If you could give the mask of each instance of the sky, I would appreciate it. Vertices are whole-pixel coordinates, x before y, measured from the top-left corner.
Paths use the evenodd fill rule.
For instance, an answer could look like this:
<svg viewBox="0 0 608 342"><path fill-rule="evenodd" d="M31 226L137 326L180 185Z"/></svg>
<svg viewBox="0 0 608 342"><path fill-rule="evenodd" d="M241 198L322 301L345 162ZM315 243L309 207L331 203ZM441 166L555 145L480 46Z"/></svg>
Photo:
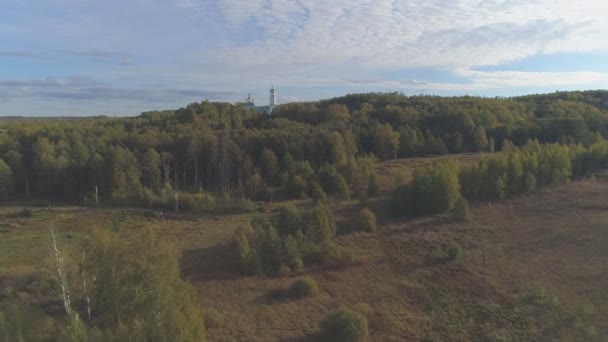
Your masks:
<svg viewBox="0 0 608 342"><path fill-rule="evenodd" d="M13 115L37 116L137 115L143 111L178 108L202 100L235 102L244 100L250 92L258 105L268 105L268 89L274 85L279 103L314 100L362 92L400 92L407 95L428 94L447 95L511 96L560 90L608 89L608 1L602 0L295 0L0 0L0 116Z"/></svg>

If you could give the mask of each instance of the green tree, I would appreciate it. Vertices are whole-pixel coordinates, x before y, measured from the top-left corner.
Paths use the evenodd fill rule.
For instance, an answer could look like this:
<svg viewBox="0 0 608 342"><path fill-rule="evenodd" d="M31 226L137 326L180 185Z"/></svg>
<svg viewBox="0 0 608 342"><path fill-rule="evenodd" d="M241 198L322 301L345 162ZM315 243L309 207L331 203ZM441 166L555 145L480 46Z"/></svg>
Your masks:
<svg viewBox="0 0 608 342"><path fill-rule="evenodd" d="M277 225L280 235L285 236L290 234L294 234L302 228L303 220L302 216L300 212L296 206L292 204L288 204L280 207L277 221Z"/></svg>
<svg viewBox="0 0 608 342"><path fill-rule="evenodd" d="M465 198L461 196L456 202L453 209L453 215L456 220L461 221L468 221L470 218L469 207L468 203Z"/></svg>
<svg viewBox="0 0 608 342"><path fill-rule="evenodd" d="M314 241L326 243L330 242L335 237L336 233L336 224L333 215L331 211L327 205L323 203L317 203L313 210L312 217L312 237Z"/></svg>
<svg viewBox="0 0 608 342"><path fill-rule="evenodd" d="M345 308L338 308L327 315L320 323L321 332L327 340L339 342L355 342L364 341L368 334L368 322L366 317L361 313Z"/></svg>
<svg viewBox="0 0 608 342"><path fill-rule="evenodd" d="M290 153L286 153L283 157L283 158L281 162L281 169L289 175L293 175L296 171L296 164L291 154Z"/></svg>
<svg viewBox="0 0 608 342"><path fill-rule="evenodd" d="M486 151L488 147L488 140L485 128L483 126L479 125L477 126L476 126L473 132L473 139L476 151Z"/></svg>
<svg viewBox="0 0 608 342"><path fill-rule="evenodd" d="M112 181L113 197L116 199L123 199L139 195L141 191L141 185L140 180L141 176L141 172L138 161L134 154L126 148L117 147L112 150L112 164L111 168L112 176Z"/></svg>
<svg viewBox="0 0 608 342"><path fill-rule="evenodd" d="M12 185L12 171L9 165L4 162L4 160L0 159L0 198L7 198L11 189Z"/></svg>
<svg viewBox="0 0 608 342"><path fill-rule="evenodd" d="M363 231L372 232L377 230L377 224L376 217L373 211L367 208L363 208L359 213L357 219L357 225L359 229Z"/></svg>
<svg viewBox="0 0 608 342"><path fill-rule="evenodd" d="M90 291L91 305L95 314L94 325L105 330L109 329L130 340L179 341L205 341L205 332L203 318L197 303L194 290L189 284L180 278L180 274L177 254L173 248L159 239L150 231L143 232L140 236L128 243L114 233L98 232L93 235L85 249L85 262L82 267L94 280Z"/></svg>
<svg viewBox="0 0 608 342"><path fill-rule="evenodd" d="M340 165L345 163L347 159L347 152L345 147L345 143L341 135L337 132L331 133L330 146L330 159L329 157L330 162L335 164Z"/></svg>
<svg viewBox="0 0 608 342"><path fill-rule="evenodd" d="M273 181L278 174L279 169L278 164L277 158L274 152L268 148L264 148L260 157L259 163L262 175L265 179L269 181Z"/></svg>
<svg viewBox="0 0 608 342"><path fill-rule="evenodd" d="M383 124L376 127L373 133L373 137L374 153L380 158L384 160L395 158L399 149L399 133L394 131L391 125L387 124Z"/></svg>
<svg viewBox="0 0 608 342"><path fill-rule="evenodd" d="M161 184L162 180L161 173L161 156L152 148L148 148L142 157L141 167L143 176L143 184L149 188L155 191L160 191Z"/></svg>

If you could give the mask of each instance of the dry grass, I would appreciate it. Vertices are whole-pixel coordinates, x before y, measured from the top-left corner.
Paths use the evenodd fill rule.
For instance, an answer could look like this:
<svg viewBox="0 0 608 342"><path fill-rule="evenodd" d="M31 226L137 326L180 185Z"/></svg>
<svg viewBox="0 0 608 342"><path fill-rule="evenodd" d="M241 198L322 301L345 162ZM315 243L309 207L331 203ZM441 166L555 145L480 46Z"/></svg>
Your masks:
<svg viewBox="0 0 608 342"><path fill-rule="evenodd" d="M600 178L595 181L579 181L498 203L478 203L471 206L471 221L457 224L441 216L384 224L374 233L355 233L339 237L337 243L364 257L364 264L340 269L307 268L299 273L281 277L243 276L236 270L229 245L235 228L247 222L254 214L210 216L182 216L164 220L147 217L131 210L118 229L126 235L145 226L150 227L182 251L182 273L198 290L201 307L220 316L208 330L210 341L315 341L319 321L331 310L341 305L369 304L374 312L370 319L370 340L379 341L562 340L594 340L575 325L575 307L585 299L593 304L596 313L590 319L598 334L595 339L599 341L608 336L608 285L608 196L608 181ZM50 227L61 231L61 244L72 249L89 228L112 229L112 217L117 210L74 209L60 212L38 212L30 219L0 217L0 221L19 225L19 229L0 232L0 268L2 275L23 275L38 270L45 255L44 242ZM273 295L287 290L295 278L304 275L313 276L321 291L316 297L296 299ZM526 299L531 286L540 287L559 297L559 304L543 306ZM426 162L409 160L405 166L394 160L380 166L383 184L390 184L390 176ZM454 262L437 258L455 242L463 247L464 255ZM340 203L345 213L357 202ZM458 158L473 160L475 156L463 155Z"/></svg>
<svg viewBox="0 0 608 342"><path fill-rule="evenodd" d="M201 305L221 308L225 314L225 325L209 330L211 340L228 341L246 337L251 341L316 339L317 324L326 313L339 305L353 305L360 302L368 303L376 313L370 319L371 341L430 340L444 341L495 340L589 340L573 325L575 306L585 298L594 304L595 312L592 321L600 336L606 336L608 327L603 319L608 312L606 263L608 259L608 200L604 195L608 190L608 181L580 181L496 204L479 204L472 207L472 220L468 223L454 223L443 217L434 217L386 225L376 234L358 233L341 237L337 242L367 257L366 264L337 270L309 269L303 272L314 276L322 290L318 297L294 301L276 300L268 296L268 292L288 288L292 277L243 277L228 268L223 257L200 254L198 272L189 275L199 290ZM524 299L530 288L538 283L558 296L560 304L555 307L540 307ZM454 241L463 246L464 254L460 260L449 262L435 259L435 249L447 249ZM224 272L210 277L218 268ZM486 258L484 266L482 257L484 246Z"/></svg>
<svg viewBox="0 0 608 342"><path fill-rule="evenodd" d="M451 158L465 164L474 162L485 154L483 153L464 153L445 156L427 157L420 157L400 159L396 159L383 162L378 165L377 170L379 177L379 189L381 193L390 191L398 185L409 182L412 178L413 174L416 169L435 162L442 159Z"/></svg>

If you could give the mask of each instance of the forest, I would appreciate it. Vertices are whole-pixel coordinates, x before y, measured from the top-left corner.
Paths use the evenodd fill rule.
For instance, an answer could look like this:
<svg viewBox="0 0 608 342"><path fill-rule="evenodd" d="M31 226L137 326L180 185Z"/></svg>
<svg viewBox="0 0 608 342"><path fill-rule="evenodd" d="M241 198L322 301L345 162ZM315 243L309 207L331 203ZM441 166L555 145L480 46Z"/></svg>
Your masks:
<svg viewBox="0 0 608 342"><path fill-rule="evenodd" d="M101 202L142 206L173 207L174 193L179 190L184 210L201 210L212 205L217 197L256 200L310 196L316 188L345 198L375 191L377 181L374 172L374 162L389 159L468 152L501 151L507 146L523 146L529 141L589 146L608 136L608 91L587 91L583 92L561 92L512 98L405 96L397 93L357 94L316 102L282 104L269 116L226 103L194 103L174 111L147 112L135 117L115 119L99 118L70 121L45 121L13 122L4 124L0 133L0 193L3 199L28 199L92 203L96 189Z"/></svg>
<svg viewBox="0 0 608 342"><path fill-rule="evenodd" d="M199 223L209 219L212 226L228 220L231 228L221 230L228 252L220 255L224 268L236 271L229 276L268 279L367 264L370 256L363 252L355 252L338 241L338 236L377 233L380 225L445 214L463 223L470 219L469 205L502 201L591 175L608 167L608 90L551 93L508 98L409 96L397 93L352 94L327 100L279 105L270 116L238 105L205 101L174 110L145 112L136 117L114 118L97 117L72 120L0 120L0 199L5 205L49 208L49 213L25 209L1 215L0 233L15 239L26 239L12 228L37 222L51 222L49 231L41 233L49 251L46 263L34 262L49 275L36 274L21 292L12 285L0 291L0 340L124 341L204 341L210 328L219 325L217 311L201 311L197 304L197 290L183 277L187 256L165 239L188 245L188 238L167 231L165 216L183 214L172 218ZM367 336L371 307L364 305L340 307L326 315L319 325L321 332L331 341L361 341ZM99 219L105 226L74 232L73 227L54 234L60 220L77 225L74 219L50 208L65 205L99 209L87 223ZM408 161L418 158L432 161L417 166L409 178L399 179L396 184L384 182L379 170L392 160ZM320 290L312 277L299 277L289 289L273 293L278 298L315 297ZM61 301L60 309L51 310L21 304L37 296ZM461 245L442 246L434 260L457 260L462 254ZM0 255L0 262L15 261L16 250L8 257ZM469 153L476 157L468 163L456 157ZM10 276L0 273L0 285L8 284ZM588 314L581 326L591 331ZM143 222L163 228L147 228ZM61 317L60 323L47 317Z"/></svg>

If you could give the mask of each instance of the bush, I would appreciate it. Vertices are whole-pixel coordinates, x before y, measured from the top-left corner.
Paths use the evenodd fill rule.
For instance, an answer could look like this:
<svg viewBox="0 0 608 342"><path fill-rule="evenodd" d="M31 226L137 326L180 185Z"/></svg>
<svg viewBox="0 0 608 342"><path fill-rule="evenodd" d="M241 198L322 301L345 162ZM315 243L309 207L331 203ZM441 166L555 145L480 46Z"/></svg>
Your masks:
<svg viewBox="0 0 608 342"><path fill-rule="evenodd" d="M456 260L461 258L462 257L463 251L462 247L458 244L453 244L448 248L447 255L449 260Z"/></svg>
<svg viewBox="0 0 608 342"><path fill-rule="evenodd" d="M251 240L254 233L251 227L247 226L244 226L237 228L233 237L233 243L239 265L244 272L252 274L258 272L261 268L261 262L256 252L255 246L251 246L250 240Z"/></svg>
<svg viewBox="0 0 608 342"><path fill-rule="evenodd" d="M365 303L358 303L353 306L353 310L362 314L368 319L369 319L374 315L374 311L372 307L369 304Z"/></svg>
<svg viewBox="0 0 608 342"><path fill-rule="evenodd" d="M470 218L469 208L468 203L465 198L461 196L456 202L453 209L452 213L455 220L462 221L468 221Z"/></svg>
<svg viewBox="0 0 608 342"><path fill-rule="evenodd" d="M559 306L559 299L555 292L541 284L537 284L529 288L525 296L526 300L532 304L539 306L549 307L550 308Z"/></svg>
<svg viewBox="0 0 608 342"><path fill-rule="evenodd" d="M592 322L592 316L594 315L595 309L592 303L588 300L584 300L584 301L578 304L575 314L575 327L582 331L586 338L593 339L597 337L597 331L595 327Z"/></svg>
<svg viewBox="0 0 608 342"><path fill-rule="evenodd" d="M343 342L354 342L363 341L368 335L368 322L366 317L361 313L345 308L338 308L330 313L321 321L320 326L322 335L330 341Z"/></svg>
<svg viewBox="0 0 608 342"><path fill-rule="evenodd" d="M215 328L219 327L223 324L224 320L224 316L221 311L215 308L211 307L204 309L203 313L204 317L205 326L208 328Z"/></svg>
<svg viewBox="0 0 608 342"><path fill-rule="evenodd" d="M304 266L303 260L300 258L293 258L289 260L289 266L292 271L296 272L302 270Z"/></svg>
<svg viewBox="0 0 608 342"><path fill-rule="evenodd" d="M33 216L33 210L29 208L24 208L20 210L16 216L25 218L29 218Z"/></svg>
<svg viewBox="0 0 608 342"><path fill-rule="evenodd" d="M363 208L359 213L357 219L356 225L359 229L363 231L372 232L377 230L377 226L376 217L373 211L367 208Z"/></svg>
<svg viewBox="0 0 608 342"><path fill-rule="evenodd" d="M293 296L301 298L306 297L312 297L316 296L319 292L318 286L316 282L313 278L309 277L303 277L296 280L293 284L291 288L291 292Z"/></svg>
<svg viewBox="0 0 608 342"><path fill-rule="evenodd" d="M303 223L303 219L301 214L299 210L295 205L291 204L287 204L279 208L279 214L277 220L277 225L278 231L281 236L285 236L290 234L294 234L301 229Z"/></svg>
<svg viewBox="0 0 608 342"><path fill-rule="evenodd" d="M291 268L287 266L283 265L282 264L279 268L278 275L282 276L286 276L290 274L291 272Z"/></svg>
<svg viewBox="0 0 608 342"><path fill-rule="evenodd" d="M218 209L226 212L235 213L254 212L257 208L255 203L248 199L243 197L230 197L222 199L222 204L218 205Z"/></svg>
<svg viewBox="0 0 608 342"><path fill-rule="evenodd" d="M179 201L180 209L187 211L200 212L211 209L214 206L215 202L214 198L209 194L201 192L192 194L188 193L179 193Z"/></svg>
<svg viewBox="0 0 608 342"><path fill-rule="evenodd" d="M334 219L333 214L328 206L322 204L318 204L313 208L312 217L312 232L311 232L313 239L317 242L322 242L324 243L333 240L336 234L336 224Z"/></svg>
<svg viewBox="0 0 608 342"><path fill-rule="evenodd" d="M266 184L262 184L261 188L260 189L257 194L256 199L261 201L270 202L271 202L274 196L274 192L272 188Z"/></svg>
<svg viewBox="0 0 608 342"><path fill-rule="evenodd" d="M360 264L364 261L362 257L356 254L353 250L333 244L326 248L327 252L327 257L325 263L331 266L349 266L353 265Z"/></svg>
<svg viewBox="0 0 608 342"><path fill-rule="evenodd" d="M294 196L304 197L307 193L309 188L309 184L308 181L301 176L299 175L294 175L289 179L287 187L288 191Z"/></svg>
<svg viewBox="0 0 608 342"><path fill-rule="evenodd" d="M441 213L446 211L452 209L455 203L460 196L460 182L458 176L460 168L459 164L455 160L447 159L435 163L414 172L413 180L408 184L397 187L391 196L390 205L393 215L397 217L410 216L417 216Z"/></svg>
<svg viewBox="0 0 608 342"><path fill-rule="evenodd" d="M327 196L326 194L320 186L315 186L312 193L312 198L315 203L326 203L327 201Z"/></svg>

